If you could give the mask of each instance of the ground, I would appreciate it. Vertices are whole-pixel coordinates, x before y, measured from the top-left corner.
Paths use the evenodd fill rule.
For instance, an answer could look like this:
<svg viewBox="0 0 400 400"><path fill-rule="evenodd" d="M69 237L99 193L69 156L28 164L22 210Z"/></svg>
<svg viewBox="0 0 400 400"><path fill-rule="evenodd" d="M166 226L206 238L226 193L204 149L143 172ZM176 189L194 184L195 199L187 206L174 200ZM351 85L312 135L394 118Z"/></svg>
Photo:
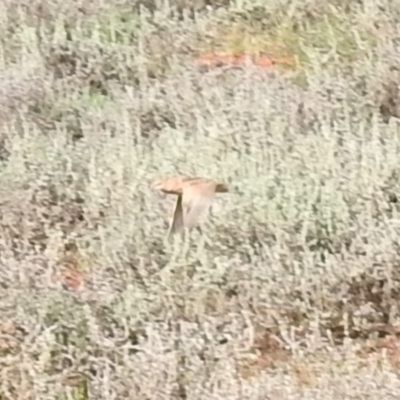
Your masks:
<svg viewBox="0 0 400 400"><path fill-rule="evenodd" d="M390 399L400 392L400 223L399 46L400 11L391 0L271 1L118 1L4 0L0 6L0 368L0 400L17 399L191 399ZM165 239L173 200L150 189L153 181L180 173L218 179L230 186L230 193L218 196L210 218L201 228L169 241Z"/></svg>

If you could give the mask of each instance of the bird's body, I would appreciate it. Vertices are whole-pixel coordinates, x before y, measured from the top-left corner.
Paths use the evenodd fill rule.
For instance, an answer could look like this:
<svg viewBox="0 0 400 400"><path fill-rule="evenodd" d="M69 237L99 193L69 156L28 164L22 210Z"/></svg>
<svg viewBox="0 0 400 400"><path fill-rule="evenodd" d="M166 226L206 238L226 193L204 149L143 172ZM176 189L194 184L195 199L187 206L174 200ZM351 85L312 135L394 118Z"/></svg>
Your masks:
<svg viewBox="0 0 400 400"><path fill-rule="evenodd" d="M163 180L159 180L153 183L152 187L167 194L173 194L178 196L175 205L168 236L175 233L182 232L184 228L191 228L198 224L199 220L203 218L208 213L209 209L216 193L225 193L229 191L227 185L207 178L181 176L177 176Z"/></svg>

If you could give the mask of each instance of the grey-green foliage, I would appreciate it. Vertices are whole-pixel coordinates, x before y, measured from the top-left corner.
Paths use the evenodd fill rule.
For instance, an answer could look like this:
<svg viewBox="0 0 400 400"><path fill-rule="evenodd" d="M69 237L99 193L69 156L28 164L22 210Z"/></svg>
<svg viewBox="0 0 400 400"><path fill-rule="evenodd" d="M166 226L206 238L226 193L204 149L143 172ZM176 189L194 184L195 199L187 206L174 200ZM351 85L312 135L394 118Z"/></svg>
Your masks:
<svg viewBox="0 0 400 400"><path fill-rule="evenodd" d="M398 215L399 137L396 117L397 97L387 98L386 86L397 79L392 67L398 58L394 32L399 21L374 2L347 10L337 1L333 6L343 19L346 12L359 21L377 19L387 25L386 38L363 50L351 64L325 66L315 42L304 39L302 50L309 58L300 71L265 70L253 66L204 70L197 67L191 53L212 28L238 11L240 1L222 9L199 12L194 20L174 14L166 3L151 12L118 6L98 10L82 3L83 11L65 3L39 5L35 1L24 7L6 1L3 30L9 39L0 44L0 158L0 282L2 289L0 296L0 398L75 398L170 398L185 391L187 398L338 398L375 398L397 392L399 379L386 360L378 371L379 358L363 365L356 356L357 347L375 325L398 322ZM164 239L174 199L150 191L152 180L180 173L217 178L229 184L232 192L217 197L211 217L202 228L168 242ZM69 262L87 277L84 287L66 290L54 277ZM273 334L291 356L273 372L266 366L281 359L274 346L256 344ZM285 18L306 14L301 5L291 1ZM306 378L295 375L299 368L312 376L299 391ZM394 117L381 116L386 101ZM64 383L79 375L75 390ZM295 83L300 73L304 84L300 87Z"/></svg>

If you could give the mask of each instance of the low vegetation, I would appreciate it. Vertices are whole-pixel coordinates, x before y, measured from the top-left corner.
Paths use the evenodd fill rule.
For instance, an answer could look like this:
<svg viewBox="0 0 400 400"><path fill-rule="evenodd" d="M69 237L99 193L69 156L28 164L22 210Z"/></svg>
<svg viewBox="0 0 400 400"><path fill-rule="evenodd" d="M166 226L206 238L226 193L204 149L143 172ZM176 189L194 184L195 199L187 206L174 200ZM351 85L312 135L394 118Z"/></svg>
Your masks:
<svg viewBox="0 0 400 400"><path fill-rule="evenodd" d="M0 399L260 399L364 399L389 398L399 392L400 248L400 151L399 120L400 115L398 30L400 22L400 9L392 1L184 1L115 1L5 0L0 7ZM172 200L149 189L152 180L184 173L218 179L230 185L231 193L216 200L211 217L200 231L165 241ZM202 65L202 55L218 54L292 59L293 63L265 65L243 62Z"/></svg>

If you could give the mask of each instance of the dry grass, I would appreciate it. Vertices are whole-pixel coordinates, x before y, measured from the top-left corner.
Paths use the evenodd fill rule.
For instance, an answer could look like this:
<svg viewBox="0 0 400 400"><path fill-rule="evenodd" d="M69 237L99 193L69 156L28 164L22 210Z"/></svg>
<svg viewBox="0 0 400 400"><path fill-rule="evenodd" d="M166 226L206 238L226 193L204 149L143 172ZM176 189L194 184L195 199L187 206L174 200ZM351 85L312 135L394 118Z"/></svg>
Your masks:
<svg viewBox="0 0 400 400"><path fill-rule="evenodd" d="M400 168L398 40L400 14L391 1L306 1L266 2L190 2L170 0L170 4L144 0L134 7L131 2L8 0L0 5L0 369L0 399L249 399L385 399L399 392L400 252L399 186ZM181 174L216 177L229 184L232 193L214 202L213 217L202 231L164 241L169 205L148 188L155 178ZM252 65L203 69L195 62L199 52L212 50L296 57L296 68L262 68Z"/></svg>

